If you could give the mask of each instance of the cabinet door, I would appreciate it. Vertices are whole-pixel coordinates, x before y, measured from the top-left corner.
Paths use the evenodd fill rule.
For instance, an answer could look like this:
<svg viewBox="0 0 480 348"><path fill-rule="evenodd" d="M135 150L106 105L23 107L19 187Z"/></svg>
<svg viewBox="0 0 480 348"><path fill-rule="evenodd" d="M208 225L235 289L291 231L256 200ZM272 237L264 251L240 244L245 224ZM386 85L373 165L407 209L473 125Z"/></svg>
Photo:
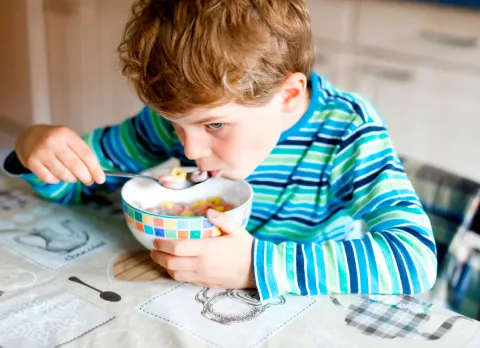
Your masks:
<svg viewBox="0 0 480 348"><path fill-rule="evenodd" d="M337 65L338 60L336 58L336 52L322 46L316 43L316 50L314 71L318 74L324 76L331 81L334 82L336 81L337 73L338 72Z"/></svg>
<svg viewBox="0 0 480 348"><path fill-rule="evenodd" d="M419 66L393 63L371 58L358 58L355 62L353 72L354 78L354 89L367 97L378 110L386 122L397 150L401 154L415 158L476 180L480 180L480 158L477 153L480 146L480 76L464 75L450 71L441 71Z"/></svg>
<svg viewBox="0 0 480 348"><path fill-rule="evenodd" d="M355 23L355 10L356 0L310 0L307 2L310 12L312 27L312 31L317 38L320 38L340 42L346 42L350 40L351 33L354 33L352 28Z"/></svg>
<svg viewBox="0 0 480 348"><path fill-rule="evenodd" d="M117 123L122 121L127 117L140 111L142 104L128 84L127 79L122 75L117 52L117 47L120 43L123 30L131 12L130 9L134 0L96 0L99 22L97 32L99 43L100 63L102 75L101 84L103 112L108 118L108 122L113 123Z"/></svg>
<svg viewBox="0 0 480 348"><path fill-rule="evenodd" d="M139 110L141 105L129 88L126 81L121 75L115 50L120 41L123 27L128 17L131 0L106 1L102 0L45 0L44 5L48 56L52 120L53 124L66 124L80 133L88 132L95 128L118 122Z"/></svg>
<svg viewBox="0 0 480 348"><path fill-rule="evenodd" d="M351 77L347 70L351 65L351 56L345 53L343 48L339 48L335 46L330 45L324 41L316 38L315 45L316 52L314 70L318 74L324 76L338 88L349 89L351 85Z"/></svg>
<svg viewBox="0 0 480 348"><path fill-rule="evenodd" d="M480 67L480 11L455 9L454 7L436 6L429 4L420 5L419 2L409 1L364 1L359 1L360 7L358 15L358 44L367 47L373 47L398 53L424 57L443 61Z"/></svg>

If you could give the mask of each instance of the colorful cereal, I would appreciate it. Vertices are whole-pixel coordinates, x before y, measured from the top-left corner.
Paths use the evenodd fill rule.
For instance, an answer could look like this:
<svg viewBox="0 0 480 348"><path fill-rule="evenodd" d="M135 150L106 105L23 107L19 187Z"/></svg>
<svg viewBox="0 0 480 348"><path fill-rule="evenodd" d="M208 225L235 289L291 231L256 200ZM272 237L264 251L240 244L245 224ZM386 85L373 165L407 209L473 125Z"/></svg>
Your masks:
<svg viewBox="0 0 480 348"><path fill-rule="evenodd" d="M158 179L162 184L165 188L175 189L183 187L187 179L187 172L181 167L176 167L171 169L170 173L167 175L161 175ZM208 172L203 172L199 170L192 172L190 176L190 180L195 183L199 183L208 180L209 176Z"/></svg>
<svg viewBox="0 0 480 348"><path fill-rule="evenodd" d="M198 200L189 205L189 204L176 203L168 201L161 202L155 207L144 208L138 203L134 204L135 207L156 214L172 216L205 216L208 209L213 209L223 213L234 209L233 205L224 201L221 197L210 197L204 200Z"/></svg>

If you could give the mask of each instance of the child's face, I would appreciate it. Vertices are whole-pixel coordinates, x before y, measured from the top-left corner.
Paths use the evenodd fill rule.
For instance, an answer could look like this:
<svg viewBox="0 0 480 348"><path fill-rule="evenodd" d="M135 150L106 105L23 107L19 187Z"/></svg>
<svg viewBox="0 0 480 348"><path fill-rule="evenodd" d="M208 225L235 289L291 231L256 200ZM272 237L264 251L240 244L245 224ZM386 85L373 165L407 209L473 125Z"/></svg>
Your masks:
<svg viewBox="0 0 480 348"><path fill-rule="evenodd" d="M250 175L255 169L271 152L276 145L282 132L294 125L307 109L309 100L306 88L306 79L302 73L299 80L298 76L291 81L286 80L278 92L268 104L260 106L243 106L232 102L223 106L208 110L197 110L179 119L171 120L184 147L186 157L196 161L197 166L202 170L209 171L220 170L223 176L238 180L243 179Z"/></svg>

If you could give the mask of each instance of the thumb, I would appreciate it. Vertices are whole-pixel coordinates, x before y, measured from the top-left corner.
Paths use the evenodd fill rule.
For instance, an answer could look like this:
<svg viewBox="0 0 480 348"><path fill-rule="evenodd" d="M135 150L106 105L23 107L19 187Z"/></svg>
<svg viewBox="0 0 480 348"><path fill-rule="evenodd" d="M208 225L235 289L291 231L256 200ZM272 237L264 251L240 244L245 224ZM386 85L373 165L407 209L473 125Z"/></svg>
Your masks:
<svg viewBox="0 0 480 348"><path fill-rule="evenodd" d="M230 234L241 233L242 227L237 224L230 216L224 213L219 212L213 209L209 209L207 212L207 216L211 223L221 230L223 234Z"/></svg>

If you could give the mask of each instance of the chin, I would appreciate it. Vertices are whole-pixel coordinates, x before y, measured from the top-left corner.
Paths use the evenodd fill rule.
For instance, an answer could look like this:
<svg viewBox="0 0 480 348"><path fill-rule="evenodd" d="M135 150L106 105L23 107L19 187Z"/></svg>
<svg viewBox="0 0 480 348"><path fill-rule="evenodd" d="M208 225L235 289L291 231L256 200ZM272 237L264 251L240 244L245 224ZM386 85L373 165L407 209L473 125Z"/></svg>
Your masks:
<svg viewBox="0 0 480 348"><path fill-rule="evenodd" d="M242 178L238 178L238 176L234 175L233 175L230 173L223 173L222 172L221 177L231 180L242 180Z"/></svg>
<svg viewBox="0 0 480 348"><path fill-rule="evenodd" d="M222 172L221 176L231 180L237 180L235 181L245 180L249 175L249 173L245 173L240 171L224 171L226 172Z"/></svg>

